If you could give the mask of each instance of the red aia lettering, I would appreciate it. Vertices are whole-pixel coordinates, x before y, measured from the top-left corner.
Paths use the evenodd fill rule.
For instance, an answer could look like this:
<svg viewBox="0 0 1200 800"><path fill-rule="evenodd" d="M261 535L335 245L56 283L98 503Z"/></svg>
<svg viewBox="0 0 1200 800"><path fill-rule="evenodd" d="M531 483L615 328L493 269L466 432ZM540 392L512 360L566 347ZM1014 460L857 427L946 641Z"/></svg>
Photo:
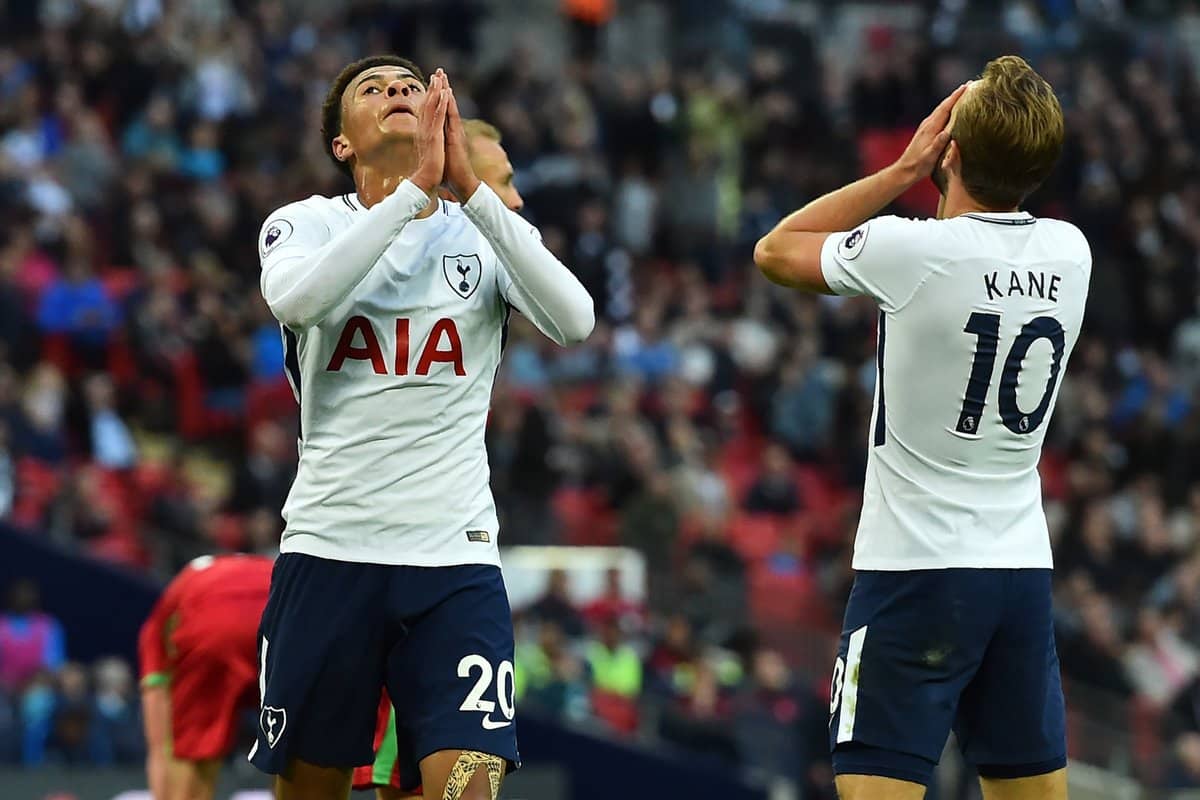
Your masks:
<svg viewBox="0 0 1200 800"><path fill-rule="evenodd" d="M368 319L361 316L354 316L347 321L327 367L327 371L340 371L347 359L370 361L374 372L378 374L387 374L386 362L376 334ZM435 323L421 351L415 372L418 376L427 376L434 363L453 364L456 376L466 376L461 339L455 323L452 319L442 318ZM396 343L393 374L400 376L409 375L410 349L410 320L406 318L396 318ZM357 336L362 336L362 345L355 345Z"/></svg>
<svg viewBox="0 0 1200 800"><path fill-rule="evenodd" d="M386 374L387 372L383 354L376 335L368 319L362 316L354 316L347 321L326 371L340 371L345 359L362 360L370 360L375 374ZM355 335L361 335L364 343L361 347L354 344Z"/></svg>
<svg viewBox="0 0 1200 800"><path fill-rule="evenodd" d="M395 374L399 376L407 375L408 371L410 321L406 318L396 318L396 342L395 365Z"/></svg>
<svg viewBox="0 0 1200 800"><path fill-rule="evenodd" d="M418 362L416 374L421 375L428 375L432 362L453 363L456 376L465 376L461 341L456 327L452 319L442 318L434 325ZM443 350L438 347L444 333L449 343L449 349Z"/></svg>

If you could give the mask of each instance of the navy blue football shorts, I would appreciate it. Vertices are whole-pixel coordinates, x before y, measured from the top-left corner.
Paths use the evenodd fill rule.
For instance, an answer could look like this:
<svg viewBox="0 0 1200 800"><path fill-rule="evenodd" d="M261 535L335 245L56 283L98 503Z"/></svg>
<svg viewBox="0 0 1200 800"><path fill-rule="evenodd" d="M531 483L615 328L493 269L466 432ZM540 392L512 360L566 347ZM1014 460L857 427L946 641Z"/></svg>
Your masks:
<svg viewBox="0 0 1200 800"><path fill-rule="evenodd" d="M277 559L259 632L259 653L261 705L256 741L248 758L266 773L280 774L291 758L319 766L349 768L372 763L377 711L384 686L395 705L398 740L408 742L412 752L397 755L412 764L440 750L472 750L504 757L511 772L519 766L514 703L513 628L508 600L499 567L482 565L438 567L394 566L345 562L288 552Z"/></svg>
<svg viewBox="0 0 1200 800"><path fill-rule="evenodd" d="M986 778L1020 778L1048 773L1066 766L1065 708L1052 617L1050 569L948 569L887 572L859 571L848 604L833 680L830 738L835 773L882 776L928 785L952 729L966 758Z"/></svg>

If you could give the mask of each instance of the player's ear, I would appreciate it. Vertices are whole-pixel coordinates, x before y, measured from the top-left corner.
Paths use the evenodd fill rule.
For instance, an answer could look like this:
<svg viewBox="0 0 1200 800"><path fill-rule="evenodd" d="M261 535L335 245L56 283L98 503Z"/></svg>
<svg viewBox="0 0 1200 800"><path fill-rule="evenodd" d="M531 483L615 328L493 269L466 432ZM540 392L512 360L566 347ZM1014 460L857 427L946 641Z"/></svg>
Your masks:
<svg viewBox="0 0 1200 800"><path fill-rule="evenodd" d="M941 170L947 174L959 174L961 167L961 152L957 143L952 139L945 149L941 157Z"/></svg>
<svg viewBox="0 0 1200 800"><path fill-rule="evenodd" d="M343 162L347 162L354 154L353 148L349 141L344 134L340 134L331 141L331 149L335 158Z"/></svg>

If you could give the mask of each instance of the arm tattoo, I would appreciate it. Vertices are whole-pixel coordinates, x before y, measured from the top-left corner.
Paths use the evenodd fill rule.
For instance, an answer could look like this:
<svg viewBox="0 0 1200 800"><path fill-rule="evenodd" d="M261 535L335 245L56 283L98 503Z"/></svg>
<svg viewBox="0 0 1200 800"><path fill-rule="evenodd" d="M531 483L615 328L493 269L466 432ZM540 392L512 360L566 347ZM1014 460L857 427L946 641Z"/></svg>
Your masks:
<svg viewBox="0 0 1200 800"><path fill-rule="evenodd" d="M462 751L453 766L448 777L442 800L461 800L471 779L481 765L487 769L491 800L497 800L505 766L504 760L497 756L474 751Z"/></svg>

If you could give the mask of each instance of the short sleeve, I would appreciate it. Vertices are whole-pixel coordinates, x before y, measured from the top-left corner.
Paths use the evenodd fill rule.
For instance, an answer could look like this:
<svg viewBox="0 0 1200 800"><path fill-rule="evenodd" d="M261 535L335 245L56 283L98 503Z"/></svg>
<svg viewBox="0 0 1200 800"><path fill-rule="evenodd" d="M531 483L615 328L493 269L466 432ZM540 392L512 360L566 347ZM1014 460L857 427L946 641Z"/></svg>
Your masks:
<svg viewBox="0 0 1200 800"><path fill-rule="evenodd" d="M895 310L906 304L937 264L931 258L931 241L934 231L928 220L914 220L891 216L874 218L851 231L831 234L824 242L821 253L821 269L826 283L834 294L846 296L864 295L874 298L885 311Z"/></svg>

